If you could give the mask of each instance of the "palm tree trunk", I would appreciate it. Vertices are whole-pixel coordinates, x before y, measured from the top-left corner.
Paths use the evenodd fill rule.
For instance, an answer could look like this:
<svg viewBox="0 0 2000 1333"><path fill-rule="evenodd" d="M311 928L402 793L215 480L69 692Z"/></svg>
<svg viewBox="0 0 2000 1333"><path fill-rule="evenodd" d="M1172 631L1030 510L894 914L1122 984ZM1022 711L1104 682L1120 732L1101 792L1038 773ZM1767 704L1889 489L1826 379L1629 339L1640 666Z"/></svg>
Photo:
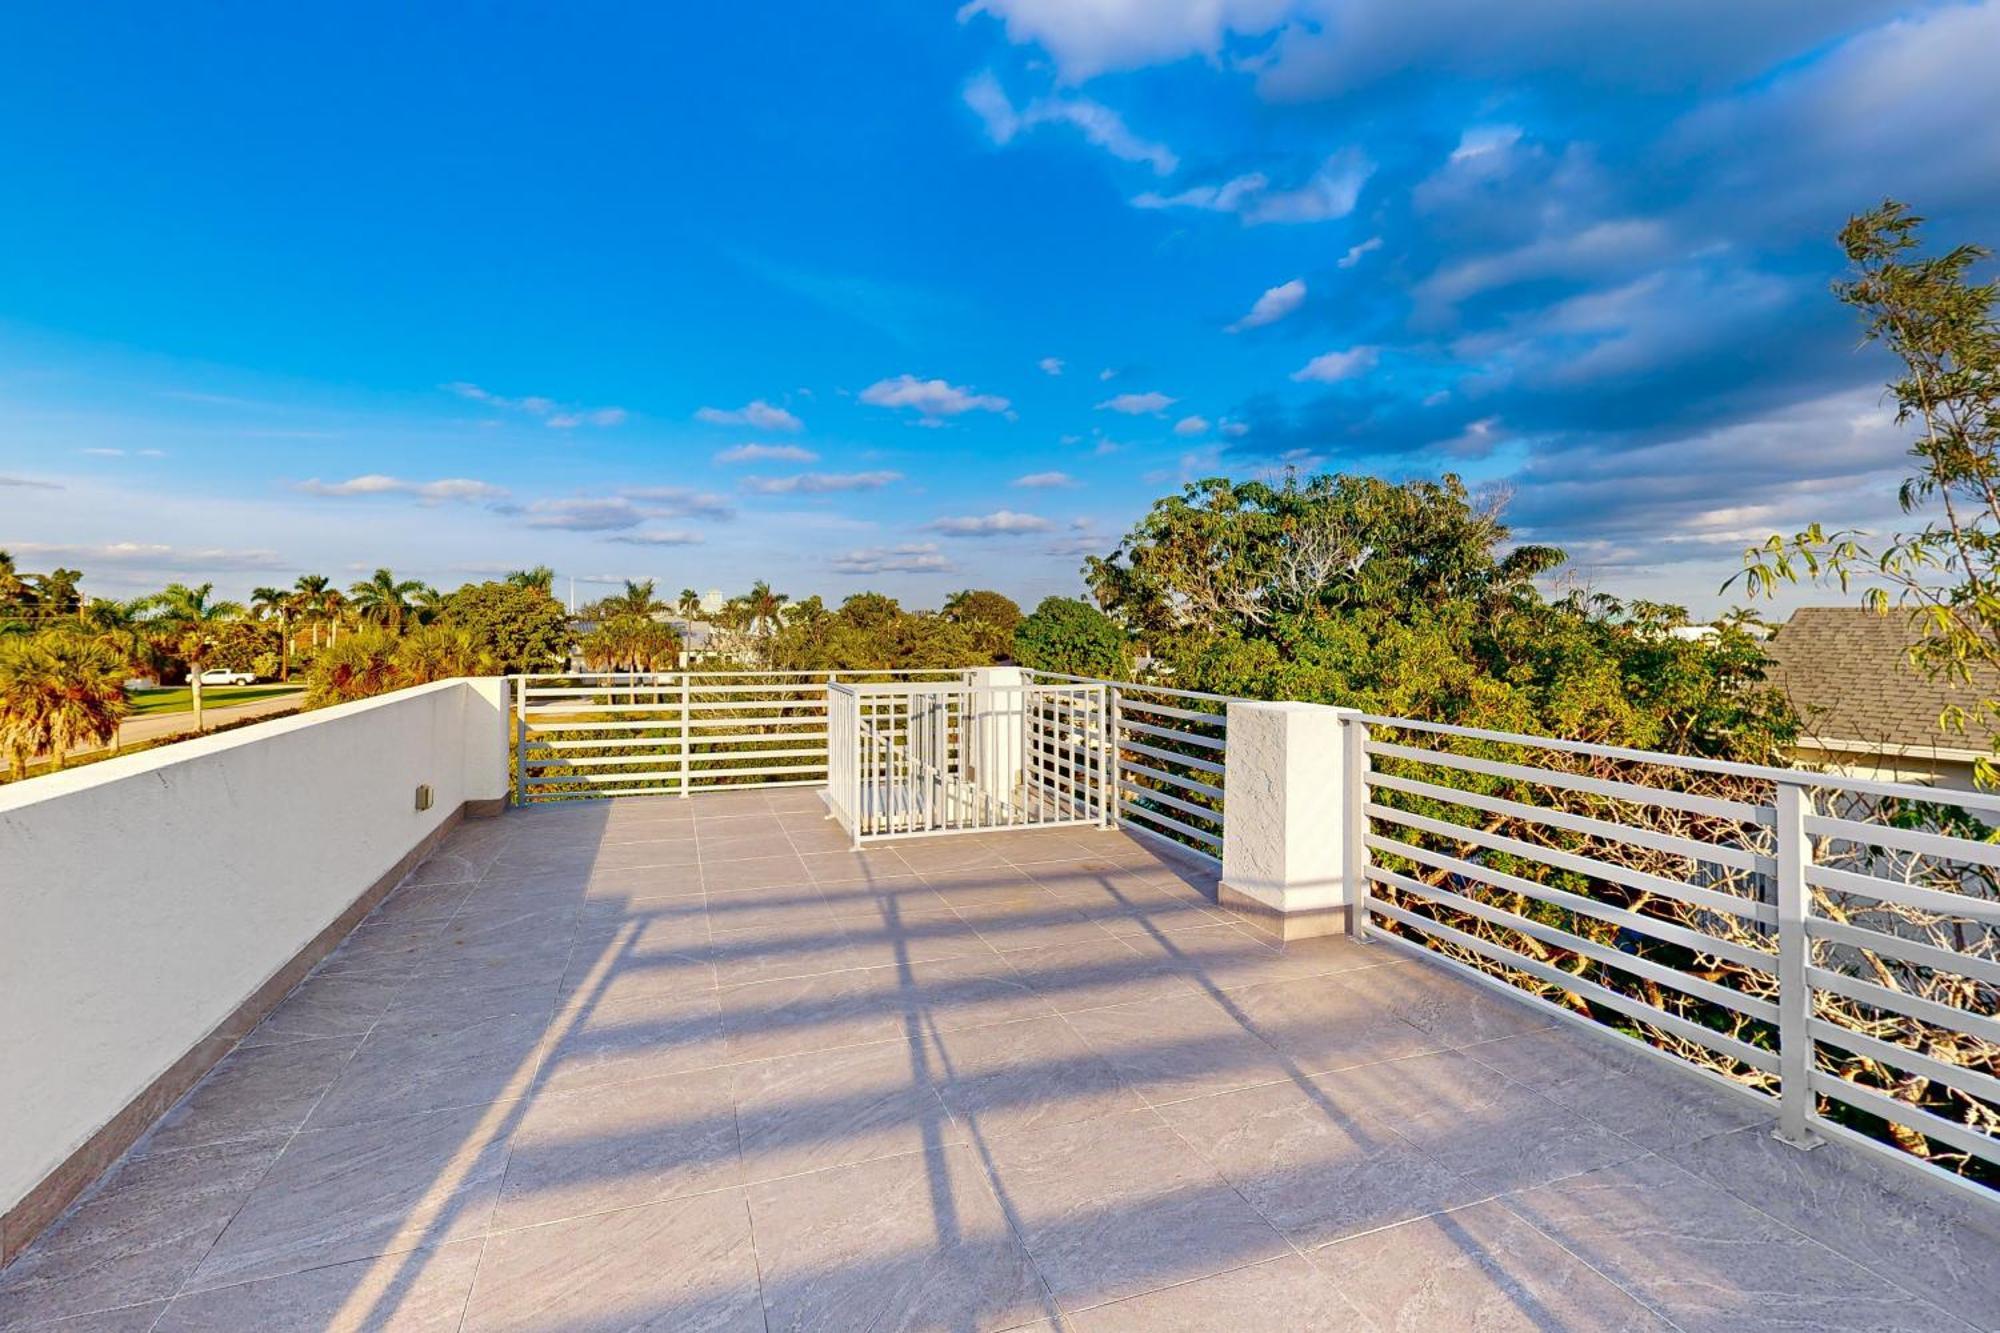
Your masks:
<svg viewBox="0 0 2000 1333"><path fill-rule="evenodd" d="M200 663L192 664L191 679L192 707L195 733L199 735L203 729L203 699Z"/></svg>

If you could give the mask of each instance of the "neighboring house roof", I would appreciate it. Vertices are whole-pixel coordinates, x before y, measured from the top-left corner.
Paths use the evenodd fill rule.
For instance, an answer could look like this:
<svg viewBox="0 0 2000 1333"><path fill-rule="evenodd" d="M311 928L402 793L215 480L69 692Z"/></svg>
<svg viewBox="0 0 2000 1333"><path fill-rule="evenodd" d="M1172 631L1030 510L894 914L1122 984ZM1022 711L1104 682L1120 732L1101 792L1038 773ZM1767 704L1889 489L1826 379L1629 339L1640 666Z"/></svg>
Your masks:
<svg viewBox="0 0 2000 1333"><path fill-rule="evenodd" d="M1909 664L1908 651L1917 635L1905 613L1878 614L1863 608L1800 608L1766 645L1770 682L1785 692L1804 723L1804 739L1826 748L1844 748L1843 741L1871 750L1949 754L1991 751L1994 739L1975 719L1963 733L1939 728L1939 715L1953 703L1971 711L1981 699L2000 693L2000 673L1978 667L1969 686L1932 676Z"/></svg>

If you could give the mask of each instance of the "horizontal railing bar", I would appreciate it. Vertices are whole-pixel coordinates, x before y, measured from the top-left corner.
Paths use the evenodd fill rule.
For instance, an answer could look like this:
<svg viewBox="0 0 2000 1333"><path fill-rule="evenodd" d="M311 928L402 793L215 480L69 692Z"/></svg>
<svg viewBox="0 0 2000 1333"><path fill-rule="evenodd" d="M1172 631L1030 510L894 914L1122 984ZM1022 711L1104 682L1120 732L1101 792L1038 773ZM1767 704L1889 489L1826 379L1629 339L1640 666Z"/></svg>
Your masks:
<svg viewBox="0 0 2000 1333"><path fill-rule="evenodd" d="M1370 739L1366 746L1369 753L1490 776L1552 786L1639 804L1671 808L1738 822L1770 825L1775 821L1771 808L1741 802L1649 787L1644 785L1462 755Z"/></svg>
<svg viewBox="0 0 2000 1333"><path fill-rule="evenodd" d="M681 737L677 733L657 736L617 736L594 739L551 739L543 737L530 737L530 745L554 750L593 749L617 746L646 746L677 752L681 747ZM689 747L730 743L782 743L823 739L826 732L785 732L781 733L747 733L723 736L705 735L689 736Z"/></svg>
<svg viewBox="0 0 2000 1333"><path fill-rule="evenodd" d="M1224 789L1195 780L1164 772L1121 759L1118 764L1121 774L1129 773L1138 775L1189 791L1219 799L1225 799Z"/></svg>
<svg viewBox="0 0 2000 1333"><path fill-rule="evenodd" d="M1775 860L1740 848L1728 848L1698 840L1628 826L1596 818L1381 773L1371 773L1367 781L1370 788L1395 790L1420 797L1538 823L1609 842L1623 842L1680 857L1720 864L1752 873L1775 874Z"/></svg>
<svg viewBox="0 0 2000 1333"><path fill-rule="evenodd" d="M1989 1163L2000 1163L2000 1141L1901 1100L1850 1082L1823 1070L1812 1070L1809 1081L1812 1091L1908 1128Z"/></svg>
<svg viewBox="0 0 2000 1333"><path fill-rule="evenodd" d="M1935 889L1809 862L1806 867L1807 881L1830 891L1852 893L1933 912L1942 916L1962 917L1991 924L2000 924L2000 901Z"/></svg>
<svg viewBox="0 0 2000 1333"><path fill-rule="evenodd" d="M1158 812L1142 808L1127 802L1121 802L1120 808L1123 815L1174 830L1196 840L1204 845L1221 848L1221 838L1212 832L1195 828Z"/></svg>
<svg viewBox="0 0 2000 1333"><path fill-rule="evenodd" d="M1446 838L1518 856L1673 899L1770 924L1776 923L1776 910L1769 904L1741 899L1674 880L1528 842L1414 814L1371 802L1365 809L1370 816Z"/></svg>
<svg viewBox="0 0 2000 1333"><path fill-rule="evenodd" d="M1214 725L1226 730L1227 724L1226 714L1205 712L1180 708L1121 696L1119 703L1122 712L1137 712Z"/></svg>
<svg viewBox="0 0 2000 1333"><path fill-rule="evenodd" d="M1369 909L1428 935L1457 944L1505 966L1517 969L1646 1024L1695 1041L1763 1072L1775 1073L1778 1065L1775 1053L1758 1048L1592 982L1387 902L1370 898ZM1550 1001L1513 987L1527 1002L1551 1005Z"/></svg>
<svg viewBox="0 0 2000 1333"><path fill-rule="evenodd" d="M1036 677L1092 685L1109 685L1124 694L1136 692L1158 694L1174 697L1207 700L1225 703L1246 701L1241 698L1134 682L1105 679L1033 669L1030 673Z"/></svg>
<svg viewBox="0 0 2000 1333"><path fill-rule="evenodd" d="M1363 840L1370 849L1415 860L1432 868L1481 882L1495 889L1519 893L1547 904L1590 916L1613 925L1770 974L1776 973L1777 961L1774 956L1678 924L1599 902L1588 897L1552 887L1427 848L1370 833Z"/></svg>
<svg viewBox="0 0 2000 1333"><path fill-rule="evenodd" d="M2000 960L1973 955L1809 914L1806 922L1808 934L1812 937L1882 954L1906 962L2000 986Z"/></svg>
<svg viewBox="0 0 2000 1333"><path fill-rule="evenodd" d="M1806 821L1807 832L1815 836L1867 846L1883 846L1944 860L1971 862L2000 869L2000 845L1907 829L1819 815L1809 815Z"/></svg>
<svg viewBox="0 0 2000 1333"><path fill-rule="evenodd" d="M1815 1041L1849 1050L1856 1055L1932 1079L1973 1097L1980 1098L2000 1106L2000 1079L1968 1067L1951 1064L1910 1048L1853 1031L1818 1017L1809 1019L1809 1031Z"/></svg>
<svg viewBox="0 0 2000 1333"><path fill-rule="evenodd" d="M527 761L530 768L594 767L655 763L665 756L654 751L642 754L623 756L585 756ZM690 762L723 762L746 759L816 758L824 762L826 753L823 749L793 749L789 750L745 750L732 753L702 753L690 755Z"/></svg>
<svg viewBox="0 0 2000 1333"><path fill-rule="evenodd" d="M1974 1013L1824 968L1809 962L1806 969L1807 981L1812 987L1831 991L1851 1000L1948 1030L1967 1034L2000 1045L2000 1019Z"/></svg>
<svg viewBox="0 0 2000 1333"><path fill-rule="evenodd" d="M1600 945L1573 933L1538 922L1471 897L1426 884L1375 865L1367 865L1364 872L1375 882L1405 891L1452 910L1460 910L1495 925L1577 953L1596 962L1625 971L1773 1025L1778 1023L1778 1008L1774 1004L1689 975L1655 962Z"/></svg>
<svg viewBox="0 0 2000 1333"><path fill-rule="evenodd" d="M1136 722L1128 718L1120 720L1120 733L1129 731L1215 750L1225 750L1227 744L1226 739L1202 736Z"/></svg>
<svg viewBox="0 0 2000 1333"><path fill-rule="evenodd" d="M1127 782L1121 782L1121 788L1125 791L1157 801L1194 816L1221 823L1222 813L1158 790L1140 787Z"/></svg>
<svg viewBox="0 0 2000 1333"><path fill-rule="evenodd" d="M1221 775L1226 773L1224 764L1184 755L1139 743L1120 739L1118 745L1120 749L1142 754L1200 771Z"/></svg>

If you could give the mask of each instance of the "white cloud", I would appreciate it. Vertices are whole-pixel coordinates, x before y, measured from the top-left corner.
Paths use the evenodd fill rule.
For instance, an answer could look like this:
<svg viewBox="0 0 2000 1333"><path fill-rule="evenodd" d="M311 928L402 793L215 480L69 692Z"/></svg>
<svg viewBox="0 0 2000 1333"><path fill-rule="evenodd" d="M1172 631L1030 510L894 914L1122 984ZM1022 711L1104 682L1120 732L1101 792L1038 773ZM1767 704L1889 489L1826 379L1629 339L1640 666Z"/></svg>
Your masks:
<svg viewBox="0 0 2000 1333"><path fill-rule="evenodd" d="M1179 165L1178 157L1168 146L1144 139L1131 131L1117 112L1091 99L1068 96L1039 97L1016 109L990 70L971 79L964 92L964 101L981 119L991 142L1003 147L1023 131L1047 124L1067 124L1081 133L1088 141L1121 161L1145 163L1159 176L1171 174Z"/></svg>
<svg viewBox="0 0 2000 1333"><path fill-rule="evenodd" d="M950 535L982 537L986 536L1017 535L1050 531L1056 526L1049 520L1037 515L1001 509L989 514L945 517L940 518L927 525L930 529Z"/></svg>
<svg viewBox="0 0 2000 1333"><path fill-rule="evenodd" d="M520 511L527 526L535 528L588 532L617 530L637 527L650 516L648 511L622 496L595 498L586 497L536 500Z"/></svg>
<svg viewBox="0 0 2000 1333"><path fill-rule="evenodd" d="M1307 284L1301 279L1293 279L1263 292L1248 313L1227 327L1226 331L1234 333L1275 323L1297 310L1303 303L1307 294Z"/></svg>
<svg viewBox="0 0 2000 1333"><path fill-rule="evenodd" d="M1112 368L1105 368L1099 372L1098 376L1099 382L1107 382L1115 377L1118 373L1116 369Z"/></svg>
<svg viewBox="0 0 2000 1333"><path fill-rule="evenodd" d="M660 547L700 545L705 539L701 533L685 530L655 530L621 534L605 539L612 542L639 546Z"/></svg>
<svg viewBox="0 0 2000 1333"><path fill-rule="evenodd" d="M13 541L8 548L23 563L76 565L87 570L95 566L111 566L168 572L261 571L281 568L284 564L276 552L266 549L237 549L214 547L185 547L154 543L120 542L97 544L69 544Z"/></svg>
<svg viewBox="0 0 2000 1333"><path fill-rule="evenodd" d="M1365 345L1349 349L1332 351L1313 358L1307 365L1292 375L1293 381L1308 382L1335 382L1355 377L1374 368L1379 359L1379 348Z"/></svg>
<svg viewBox="0 0 2000 1333"><path fill-rule="evenodd" d="M785 461L807 463L817 461L819 455L812 451L798 446L755 443L747 443L723 450L714 455L713 461L719 464L732 464L763 461Z"/></svg>
<svg viewBox="0 0 2000 1333"><path fill-rule="evenodd" d="M544 396L510 398L495 394L474 383L457 381L444 385L446 390L466 399L504 410L518 412L540 420L546 425L558 429L571 429L582 426L605 427L620 425L628 419L629 413L620 407L584 408L565 405Z"/></svg>
<svg viewBox="0 0 2000 1333"><path fill-rule="evenodd" d="M1210 427L1210 421L1198 415L1189 415L1176 422L1173 428L1173 434L1184 437L1204 434Z"/></svg>
<svg viewBox="0 0 2000 1333"><path fill-rule="evenodd" d="M620 493L625 498L641 502L645 505L648 517L700 517L727 519L734 517L734 509L724 496L677 486L641 486L623 488Z"/></svg>
<svg viewBox="0 0 2000 1333"><path fill-rule="evenodd" d="M1449 161L1460 163L1497 154L1503 154L1521 139L1523 132L1519 126L1511 125L1472 126L1462 133L1460 142L1450 155Z"/></svg>
<svg viewBox="0 0 2000 1333"><path fill-rule="evenodd" d="M1538 278L1594 276L1617 271L1659 253L1669 244L1669 230L1661 223L1650 219L1626 218L1597 223L1563 235L1545 237L1510 250L1444 265L1417 285L1416 293L1423 304L1448 306L1478 294Z"/></svg>
<svg viewBox="0 0 2000 1333"><path fill-rule="evenodd" d="M1156 391L1143 392L1132 392L1117 395L1096 405L1098 410L1110 410L1129 415L1138 415L1159 413L1179 400Z"/></svg>
<svg viewBox="0 0 2000 1333"><path fill-rule="evenodd" d="M921 380L907 373L890 379L883 379L867 387L859 395L861 401L873 405L899 409L910 408L931 419L960 415L969 411L1004 412L1011 406L1008 399L995 395L977 393L967 388L954 386L942 379Z"/></svg>
<svg viewBox="0 0 2000 1333"><path fill-rule="evenodd" d="M503 499L509 494L506 489L487 482L465 478L448 478L431 481L414 481L381 474L364 474L339 482L327 482L315 478L297 484L295 489L306 494L324 497L360 497L382 495L407 495L427 504L437 504L452 501L486 501Z"/></svg>
<svg viewBox="0 0 2000 1333"><path fill-rule="evenodd" d="M850 551L832 559L831 566L837 573L867 575L890 573L925 573L952 572L956 567L935 543L909 543L887 547L865 548Z"/></svg>
<svg viewBox="0 0 2000 1333"><path fill-rule="evenodd" d="M1320 222L1345 217L1354 210L1362 188L1374 171L1374 164L1356 149L1347 149L1327 157L1305 181L1293 188L1277 188L1263 171L1239 175L1219 185L1197 185L1167 196L1152 191L1135 196L1131 202L1137 207L1151 209L1185 207L1237 215L1244 224Z"/></svg>
<svg viewBox="0 0 2000 1333"><path fill-rule="evenodd" d="M1232 437L1240 437L1249 433L1250 428L1248 424L1237 420L1223 419L1219 426L1220 433Z"/></svg>
<svg viewBox="0 0 2000 1333"><path fill-rule="evenodd" d="M764 430L797 431L803 428L802 421L786 409L771 405L759 398L738 409L726 409L704 406L695 411L695 419L706 423L725 425L745 425Z"/></svg>
<svg viewBox="0 0 2000 1333"><path fill-rule="evenodd" d="M43 480L13 476L0 475L0 487L30 489L60 490L64 489L60 484Z"/></svg>
<svg viewBox="0 0 2000 1333"><path fill-rule="evenodd" d="M756 494L823 494L879 489L900 480L903 474L888 470L841 474L823 473L806 473L783 477L749 477L743 481L744 488Z"/></svg>
<svg viewBox="0 0 2000 1333"><path fill-rule="evenodd" d="M1060 471L1046 471L1023 475L1015 479L1011 485L1018 487L1034 489L1058 489L1079 487L1082 483L1068 473Z"/></svg>
<svg viewBox="0 0 2000 1333"><path fill-rule="evenodd" d="M1218 57L1226 34L1253 35L1271 31L1293 7L1292 0L971 0L957 11L961 23L983 13L1003 23L1009 40L1019 44L1038 43L1054 57L1065 80L1075 83L1111 69L1127 69L1194 55Z"/></svg>
<svg viewBox="0 0 2000 1333"><path fill-rule="evenodd" d="M1037 364L1039 369L1050 376L1060 376L1064 368L1063 360L1056 357L1051 356L1041 358Z"/></svg>
<svg viewBox="0 0 2000 1333"><path fill-rule="evenodd" d="M1368 254L1380 249L1384 243L1382 236L1376 236L1351 246L1337 262L1337 268L1350 269L1354 267Z"/></svg>

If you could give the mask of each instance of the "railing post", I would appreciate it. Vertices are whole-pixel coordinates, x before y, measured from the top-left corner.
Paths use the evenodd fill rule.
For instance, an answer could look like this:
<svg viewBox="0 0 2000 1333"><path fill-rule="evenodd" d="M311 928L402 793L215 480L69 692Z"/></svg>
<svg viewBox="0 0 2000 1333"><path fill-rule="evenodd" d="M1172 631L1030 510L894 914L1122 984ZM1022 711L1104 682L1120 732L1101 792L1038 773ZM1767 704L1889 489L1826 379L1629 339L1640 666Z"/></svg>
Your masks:
<svg viewBox="0 0 2000 1333"><path fill-rule="evenodd" d="M516 691L515 704L515 804L518 809L527 803L527 728L526 719L527 677L523 675L511 678Z"/></svg>
<svg viewBox="0 0 2000 1333"><path fill-rule="evenodd" d="M1098 750L1100 799L1102 803L1102 827L1113 830L1119 826L1116 743L1119 725L1120 691L1114 683L1101 684L1101 703L1099 714L1102 730L1101 743Z"/></svg>
<svg viewBox="0 0 2000 1333"><path fill-rule="evenodd" d="M684 669L680 674L680 712L679 741L680 795L684 800L691 796L691 748L689 675Z"/></svg>
<svg viewBox="0 0 2000 1333"><path fill-rule="evenodd" d="M1806 972L1810 952L1806 927L1809 899L1805 873L1813 852L1806 830L1808 796L1803 784L1781 781L1776 784L1776 885L1780 1066L1779 1121L1775 1136L1796 1148L1812 1149L1824 1141L1809 1127L1817 1105L1809 1080L1816 1061L1810 1026L1812 999Z"/></svg>
<svg viewBox="0 0 2000 1333"><path fill-rule="evenodd" d="M1369 802L1368 777L1371 760L1366 748L1369 734L1366 724L1350 716L1343 718L1344 769L1343 798L1343 876L1349 896L1349 934L1358 940L1367 940L1369 930L1369 906L1371 890L1367 872L1371 857L1366 842L1369 825L1367 806Z"/></svg>

